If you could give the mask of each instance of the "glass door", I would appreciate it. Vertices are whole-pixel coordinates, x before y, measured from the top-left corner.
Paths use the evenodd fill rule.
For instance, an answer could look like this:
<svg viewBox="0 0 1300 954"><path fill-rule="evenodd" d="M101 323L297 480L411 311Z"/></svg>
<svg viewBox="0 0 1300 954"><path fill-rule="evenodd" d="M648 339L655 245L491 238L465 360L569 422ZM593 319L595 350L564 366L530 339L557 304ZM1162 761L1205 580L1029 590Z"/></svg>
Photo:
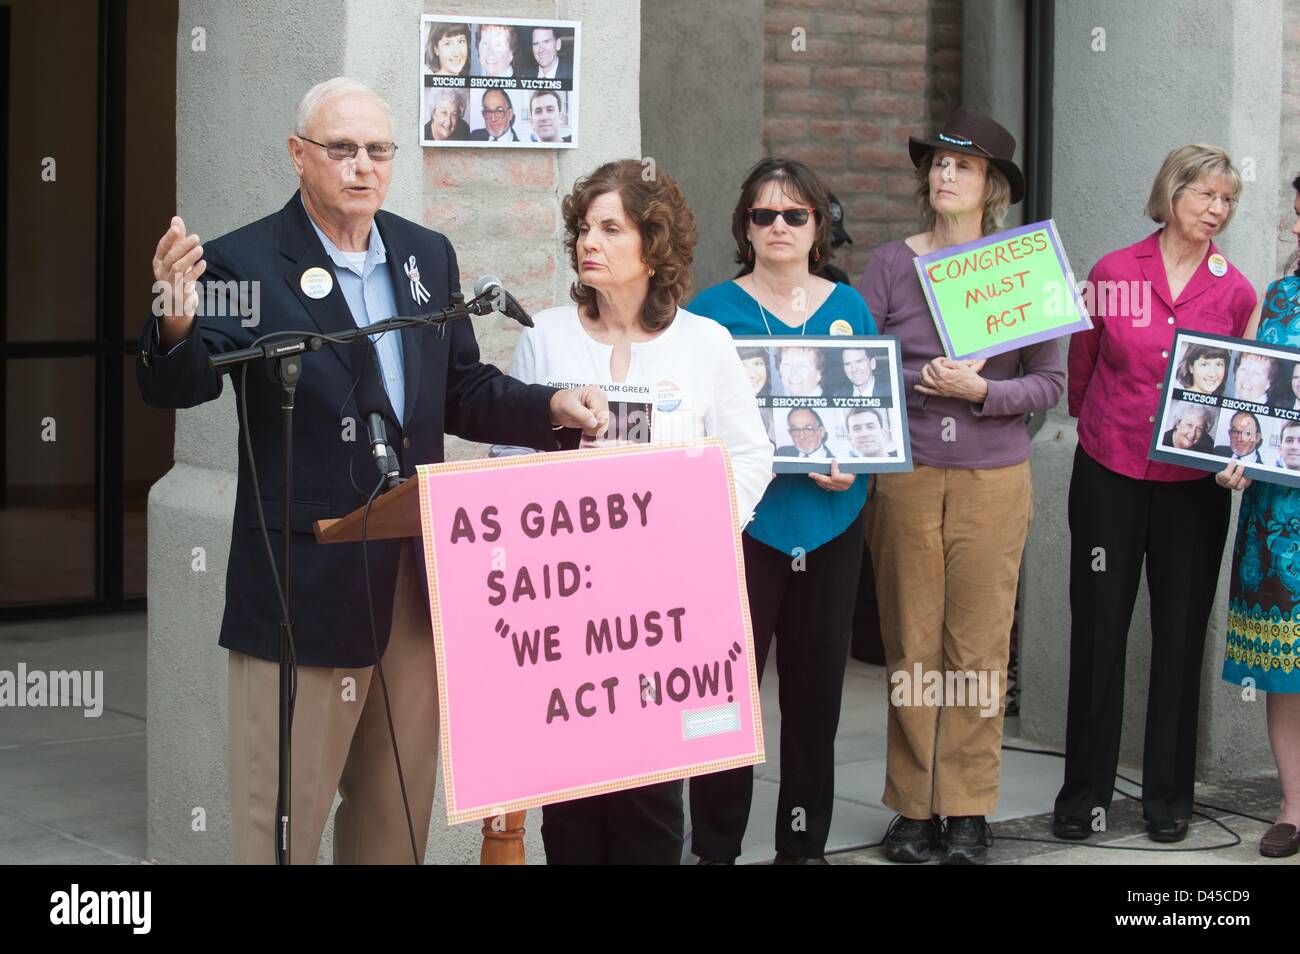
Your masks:
<svg viewBox="0 0 1300 954"><path fill-rule="evenodd" d="M145 503L149 486L171 467L174 417L143 406L134 386L134 342L153 299L148 261L175 203L175 112L176 0L125 3L117 0L9 0L0 5L0 119L8 146L0 162L0 502L0 620L142 606L146 566Z"/></svg>

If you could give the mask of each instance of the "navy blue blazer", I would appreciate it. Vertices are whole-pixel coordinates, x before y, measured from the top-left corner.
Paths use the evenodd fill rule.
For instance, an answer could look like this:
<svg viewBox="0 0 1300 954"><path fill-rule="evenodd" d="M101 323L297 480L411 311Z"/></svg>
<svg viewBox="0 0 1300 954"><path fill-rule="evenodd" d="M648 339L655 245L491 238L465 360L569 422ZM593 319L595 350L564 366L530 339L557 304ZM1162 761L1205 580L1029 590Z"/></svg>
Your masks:
<svg viewBox="0 0 1300 954"><path fill-rule="evenodd" d="M357 668L374 663L360 543L317 544L311 531L314 520L342 516L363 504L379 478L353 396L348 346L328 345L305 356L296 395L292 518L293 612L296 655L300 665ZM159 352L157 317L146 322L139 344L136 379L145 402L157 407L189 408L219 397L225 377L207 366L208 355L250 347L256 338L276 330L335 332L356 327L328 257L296 192L282 210L204 245L205 283L260 281L260 313L256 327L244 327L227 285L218 296L226 317L209 314L196 318L192 334L169 355ZM443 461L444 431L475 441L545 448L561 446L550 426L549 403L555 389L521 383L482 362L470 320L452 322L441 339L429 328L402 330L405 389L404 428L389 406L389 435L400 456L404 476L413 474L415 464ZM241 419L237 487L220 645L268 660L278 660L280 607L258 520ZM445 307L460 283L456 255L445 236L382 210L375 218L385 245L400 314L419 314ZM249 425L266 522L278 566L282 548L280 387L256 364L248 367L247 393ZM377 637L381 654L388 641L401 541L375 541L367 544ZM301 275L314 266L335 276L332 290L322 299L309 298L300 287ZM403 267L413 255L431 300L417 306ZM345 439L345 417L355 422L353 440ZM241 370L230 374L237 403Z"/></svg>

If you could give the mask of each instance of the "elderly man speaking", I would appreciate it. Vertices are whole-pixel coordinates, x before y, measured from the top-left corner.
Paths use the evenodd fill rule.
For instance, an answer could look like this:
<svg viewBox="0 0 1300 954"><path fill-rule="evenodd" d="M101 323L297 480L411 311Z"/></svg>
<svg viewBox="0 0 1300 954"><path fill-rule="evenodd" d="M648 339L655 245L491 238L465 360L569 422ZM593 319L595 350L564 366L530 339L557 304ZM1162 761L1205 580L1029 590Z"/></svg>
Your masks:
<svg viewBox="0 0 1300 954"><path fill-rule="evenodd" d="M301 99L288 149L301 186L281 210L203 246L177 216L156 248L152 269L158 282L185 289L146 324L140 342L136 377L146 402L160 407L191 407L219 397L223 378L208 366L208 356L243 348L276 330L316 330L327 335L397 315L426 313L445 306L459 285L456 255L446 237L381 209L391 180L395 146L389 108L373 91L350 79L336 78L315 86ZM343 798L335 820L334 858L337 863L409 863L412 849L375 663L361 550L357 544L318 546L311 535L313 520L347 513L363 503L376 476L369 448L347 425L357 419L348 348L329 345L305 359L297 400L291 527L295 653L298 669L292 744L292 862L313 863L336 789ZM241 452L220 644L229 650L229 759L234 861L269 864L274 858L280 603L258 522L255 476L276 559L282 550L280 386L256 367L247 374L247 418L257 471ZM451 323L442 337L426 326L373 336L404 475L418 464L442 460L444 431L478 441L542 447L577 444L576 427L595 434L609 414L600 389L570 391L523 384L480 362L473 328L464 320ZM367 546L378 644L419 855L423 857L434 796L439 717L433 646L419 559L409 541L380 541ZM197 315L199 281L206 275L216 289L259 288L260 312L254 325L231 304L221 316Z"/></svg>

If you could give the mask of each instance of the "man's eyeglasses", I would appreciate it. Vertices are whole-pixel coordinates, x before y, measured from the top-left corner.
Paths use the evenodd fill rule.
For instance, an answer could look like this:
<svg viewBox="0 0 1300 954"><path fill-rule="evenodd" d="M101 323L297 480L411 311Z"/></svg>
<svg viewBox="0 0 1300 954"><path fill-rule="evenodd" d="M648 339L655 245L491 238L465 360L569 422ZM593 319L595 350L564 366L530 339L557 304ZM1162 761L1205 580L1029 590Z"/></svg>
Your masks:
<svg viewBox="0 0 1300 954"><path fill-rule="evenodd" d="M500 107L496 108L484 108L482 111L484 118L490 117L496 119L504 118L511 109L508 107Z"/></svg>
<svg viewBox="0 0 1300 954"><path fill-rule="evenodd" d="M811 436L816 434L820 427L816 425L809 425L807 426L791 426L787 428L789 432L792 436Z"/></svg>
<svg viewBox="0 0 1300 954"><path fill-rule="evenodd" d="M299 134L297 138L319 146L326 150L328 157L333 160L341 160L354 158L360 149L364 148L367 154L372 161L380 162L392 160L398 147L394 142L385 142L367 143L364 147L352 142L338 142L327 144L315 141Z"/></svg>
<svg viewBox="0 0 1300 954"><path fill-rule="evenodd" d="M771 226L779 215L784 219L787 225L794 227L799 227L806 224L814 210L809 208L792 208L781 210L765 208L749 208L748 212L749 218L754 225L764 228Z"/></svg>
<svg viewBox="0 0 1300 954"><path fill-rule="evenodd" d="M1230 429L1228 433L1232 437L1244 439L1255 439L1257 432L1253 430Z"/></svg>

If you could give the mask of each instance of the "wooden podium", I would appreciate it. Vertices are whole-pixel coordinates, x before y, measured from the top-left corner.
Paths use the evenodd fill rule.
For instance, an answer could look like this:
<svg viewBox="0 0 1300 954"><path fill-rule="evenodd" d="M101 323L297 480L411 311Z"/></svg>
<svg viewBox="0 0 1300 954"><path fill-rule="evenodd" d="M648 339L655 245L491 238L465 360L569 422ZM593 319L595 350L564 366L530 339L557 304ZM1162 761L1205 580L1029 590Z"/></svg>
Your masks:
<svg viewBox="0 0 1300 954"><path fill-rule="evenodd" d="M366 527L368 540L412 538L421 546L422 524L419 507L420 498L417 480L413 478L405 481L395 490L380 496L372 503ZM524 838L525 812L513 812L483 819L480 864L521 864L525 863ZM317 542L324 544L361 541L363 506L341 518L317 521L314 526Z"/></svg>

